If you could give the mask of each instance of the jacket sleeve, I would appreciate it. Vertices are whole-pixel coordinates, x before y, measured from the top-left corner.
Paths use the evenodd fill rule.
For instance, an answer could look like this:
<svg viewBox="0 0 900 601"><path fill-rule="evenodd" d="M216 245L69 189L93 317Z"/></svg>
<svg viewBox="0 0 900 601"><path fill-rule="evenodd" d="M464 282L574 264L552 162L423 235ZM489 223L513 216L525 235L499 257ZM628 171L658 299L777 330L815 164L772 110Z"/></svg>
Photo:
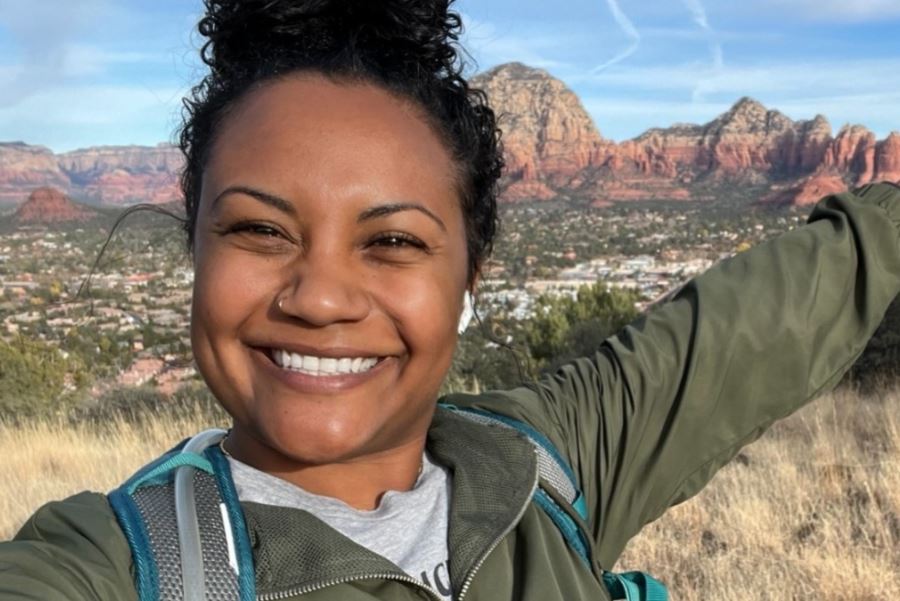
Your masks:
<svg viewBox="0 0 900 601"><path fill-rule="evenodd" d="M696 494L724 464L770 425L834 385L862 351L900 288L900 188L882 183L824 199L815 207L808 224L722 262L684 286L675 297L602 343L594 356L580 359L529 387L475 397L464 403L523 419L544 433L570 460L587 500L600 564L611 567L629 539L668 508Z"/></svg>
<svg viewBox="0 0 900 601"><path fill-rule="evenodd" d="M11 541L0 543L0 601L136 601L137 597L131 574L131 555L129 547L104 496L96 493L82 493L65 500L45 505L34 514Z"/></svg>

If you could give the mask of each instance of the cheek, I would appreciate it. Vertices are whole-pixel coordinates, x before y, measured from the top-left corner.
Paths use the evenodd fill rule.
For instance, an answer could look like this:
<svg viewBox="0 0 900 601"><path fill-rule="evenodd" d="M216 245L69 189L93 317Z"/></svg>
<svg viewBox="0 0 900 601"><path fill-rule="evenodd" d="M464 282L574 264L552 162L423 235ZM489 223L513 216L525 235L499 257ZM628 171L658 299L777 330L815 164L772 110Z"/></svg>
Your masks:
<svg viewBox="0 0 900 601"><path fill-rule="evenodd" d="M264 314L272 283L272 273L257 261L253 266L232 253L209 252L195 260L195 275L193 289L191 323L191 337L198 355L220 350L209 348L212 340L234 339L235 332L262 309Z"/></svg>
<svg viewBox="0 0 900 601"><path fill-rule="evenodd" d="M389 287L395 290L383 294L384 302L398 327L411 352L421 356L426 356L433 361L440 361L444 357L452 357L456 336L456 330L458 322L459 302L463 293L463 285L454 280L461 279L438 273L430 277L424 277L420 274L416 277L406 278Z"/></svg>

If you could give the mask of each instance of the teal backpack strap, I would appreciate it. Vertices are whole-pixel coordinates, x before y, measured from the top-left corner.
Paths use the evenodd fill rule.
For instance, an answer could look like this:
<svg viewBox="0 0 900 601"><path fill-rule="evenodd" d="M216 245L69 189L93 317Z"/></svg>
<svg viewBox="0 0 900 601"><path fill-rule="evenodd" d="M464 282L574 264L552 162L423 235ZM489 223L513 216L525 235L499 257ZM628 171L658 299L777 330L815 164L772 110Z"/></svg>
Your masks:
<svg viewBox="0 0 900 601"><path fill-rule="evenodd" d="M547 491L548 486L559 497L565 500L573 511L586 522L589 516L586 503L573 471L554 445L542 434L526 423L499 414L472 408L462 408L447 404L440 404L443 408L453 411L476 422L515 429L528 438L537 451L539 476L543 484L535 492L534 501L554 523L568 544L590 568L591 563L590 544L584 530L569 513L562 508ZM630 572L619 574L604 571L603 582L613 599L623 599L627 601L667 601L668 595L664 585L643 572Z"/></svg>
<svg viewBox="0 0 900 601"><path fill-rule="evenodd" d="M635 571L620 573L604 572L604 583L614 599L623 599L627 601L667 601L668 597L666 588L662 583L645 573Z"/></svg>
<svg viewBox="0 0 900 601"><path fill-rule="evenodd" d="M107 496L131 549L134 565L135 583L140 601L253 601L255 597L255 578L248 534L226 460L215 444L225 432L207 431L143 468L121 486Z"/></svg>

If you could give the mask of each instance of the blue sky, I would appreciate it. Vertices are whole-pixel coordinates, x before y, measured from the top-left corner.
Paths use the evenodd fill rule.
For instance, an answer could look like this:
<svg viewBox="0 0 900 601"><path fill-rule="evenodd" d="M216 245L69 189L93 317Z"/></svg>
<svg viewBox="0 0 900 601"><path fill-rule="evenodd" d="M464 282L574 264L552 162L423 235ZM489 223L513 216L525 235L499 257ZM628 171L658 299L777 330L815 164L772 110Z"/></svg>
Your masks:
<svg viewBox="0 0 900 601"><path fill-rule="evenodd" d="M826 114L835 129L846 123L863 123L882 137L900 127L900 0L576 0L458 0L467 26L465 44L482 70L513 59L546 69L569 84L579 95L603 135L616 141L634 137L649 127L710 120L746 94L797 119ZM193 29L201 10L200 0L0 0L0 141L21 140L61 151L101 144L152 144L170 140L178 121L181 96L203 74L195 54L201 40Z"/></svg>

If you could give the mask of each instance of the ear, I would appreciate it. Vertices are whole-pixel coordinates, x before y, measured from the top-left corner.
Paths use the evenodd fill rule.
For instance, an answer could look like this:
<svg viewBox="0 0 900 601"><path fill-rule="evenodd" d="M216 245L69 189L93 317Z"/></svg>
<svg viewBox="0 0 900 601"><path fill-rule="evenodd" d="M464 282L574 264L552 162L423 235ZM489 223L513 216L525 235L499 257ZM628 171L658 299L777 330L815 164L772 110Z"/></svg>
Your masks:
<svg viewBox="0 0 900 601"><path fill-rule="evenodd" d="M460 316L457 331L459 335L462 335L466 330L468 326L475 314L474 311L474 294L468 290L464 293L463 306Z"/></svg>

